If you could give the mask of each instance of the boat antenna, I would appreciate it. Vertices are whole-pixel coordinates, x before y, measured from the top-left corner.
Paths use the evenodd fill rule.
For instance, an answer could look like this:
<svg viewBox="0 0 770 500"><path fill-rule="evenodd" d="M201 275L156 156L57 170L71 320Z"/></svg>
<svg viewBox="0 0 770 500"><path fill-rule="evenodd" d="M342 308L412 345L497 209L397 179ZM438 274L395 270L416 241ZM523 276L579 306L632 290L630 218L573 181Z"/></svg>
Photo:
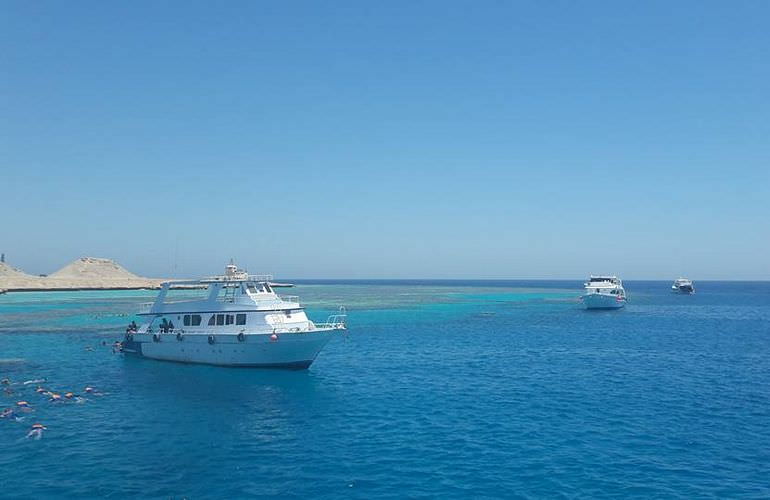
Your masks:
<svg viewBox="0 0 770 500"><path fill-rule="evenodd" d="M178 277L178 249L179 237L180 236L176 235L175 242L174 258L173 273L173 277Z"/></svg>

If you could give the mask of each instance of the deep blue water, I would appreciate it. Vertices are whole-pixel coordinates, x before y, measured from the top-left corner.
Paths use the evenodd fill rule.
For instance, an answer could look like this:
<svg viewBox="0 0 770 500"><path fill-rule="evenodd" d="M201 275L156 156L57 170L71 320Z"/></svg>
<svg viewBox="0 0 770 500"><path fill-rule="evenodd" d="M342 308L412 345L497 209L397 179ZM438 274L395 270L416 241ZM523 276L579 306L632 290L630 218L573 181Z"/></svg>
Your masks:
<svg viewBox="0 0 770 500"><path fill-rule="evenodd" d="M668 282L626 282L630 302L623 311L583 312L577 303L581 282L303 282L297 289L314 319L321 321L343 303L348 308L350 332L329 344L309 371L231 369L124 358L100 343L118 339L137 304L153 299L153 292L68 292L0 295L0 376L10 378L12 395L1 395L3 408L23 399L34 407L22 422L0 418L0 497L141 497L240 498L249 496L390 498L437 497L770 497L770 283L696 282L697 295L671 295ZM23 381L41 378L56 391L73 391L87 398L81 403L50 403ZM23 438L34 421L48 426L41 440ZM85 385L95 386L103 396L83 394Z"/></svg>

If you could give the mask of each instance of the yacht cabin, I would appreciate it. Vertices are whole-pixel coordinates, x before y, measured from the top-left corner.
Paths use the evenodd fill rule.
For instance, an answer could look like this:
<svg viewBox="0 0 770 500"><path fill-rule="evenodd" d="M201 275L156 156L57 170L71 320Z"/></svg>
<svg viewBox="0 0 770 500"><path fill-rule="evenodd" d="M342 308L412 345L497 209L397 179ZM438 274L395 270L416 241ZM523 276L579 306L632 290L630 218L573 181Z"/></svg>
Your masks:
<svg viewBox="0 0 770 500"><path fill-rule="evenodd" d="M164 283L154 303L145 305L144 310L137 314L146 320L139 329L139 333L169 333L181 330L185 333L215 333L219 331L231 331L235 328L246 333L259 333L283 331L309 331L314 329L314 325L307 317L296 296L281 296L275 292L270 275L249 275L238 271L193 281L177 281ZM206 287L207 293L204 299L167 301L170 289Z"/></svg>

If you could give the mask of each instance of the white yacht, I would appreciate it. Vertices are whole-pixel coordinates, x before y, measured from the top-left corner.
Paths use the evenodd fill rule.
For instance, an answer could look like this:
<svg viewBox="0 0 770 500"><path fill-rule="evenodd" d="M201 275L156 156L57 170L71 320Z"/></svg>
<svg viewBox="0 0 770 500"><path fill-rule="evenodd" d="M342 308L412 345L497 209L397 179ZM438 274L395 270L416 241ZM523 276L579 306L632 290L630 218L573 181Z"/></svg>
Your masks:
<svg viewBox="0 0 770 500"><path fill-rule="evenodd" d="M625 306L627 299L621 280L615 276L593 276L593 274L585 284L585 293L581 297L581 301L586 309L617 309Z"/></svg>
<svg viewBox="0 0 770 500"><path fill-rule="evenodd" d="M684 278L680 278L675 280L672 286L672 292L676 293L689 294L695 293L694 285L691 280Z"/></svg>
<svg viewBox="0 0 770 500"><path fill-rule="evenodd" d="M293 285L273 283L270 275L250 275L231 264L226 267L225 274L192 281L174 281L163 283L157 299L138 314L144 320L140 326L132 322L121 345L123 352L161 360L229 366L308 368L335 333L346 329L344 308L340 308L340 314L331 315L325 323L317 324L309 320L297 297L276 295L274 288ZM205 288L205 296L198 300L166 301L170 288Z"/></svg>

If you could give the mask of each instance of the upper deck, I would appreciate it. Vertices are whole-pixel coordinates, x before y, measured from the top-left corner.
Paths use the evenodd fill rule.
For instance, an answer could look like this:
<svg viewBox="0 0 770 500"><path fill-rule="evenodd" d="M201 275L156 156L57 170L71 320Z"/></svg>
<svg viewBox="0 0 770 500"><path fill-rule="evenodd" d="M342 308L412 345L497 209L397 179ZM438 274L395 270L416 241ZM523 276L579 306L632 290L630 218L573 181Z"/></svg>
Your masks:
<svg viewBox="0 0 770 500"><path fill-rule="evenodd" d="M584 284L585 288L613 288L622 287L622 281L616 276L594 276L590 276L588 281Z"/></svg>
<svg viewBox="0 0 770 500"><path fill-rule="evenodd" d="M272 275L265 274L251 275L239 270L232 264L226 267L226 274L194 280L179 280L164 282L154 303L144 305L139 315L149 315L175 313L233 311L268 311L301 309L298 296L282 296L275 293L273 286L281 287L294 286L289 284L272 284ZM203 299L183 300L168 300L169 290L188 287L204 288L207 296Z"/></svg>

